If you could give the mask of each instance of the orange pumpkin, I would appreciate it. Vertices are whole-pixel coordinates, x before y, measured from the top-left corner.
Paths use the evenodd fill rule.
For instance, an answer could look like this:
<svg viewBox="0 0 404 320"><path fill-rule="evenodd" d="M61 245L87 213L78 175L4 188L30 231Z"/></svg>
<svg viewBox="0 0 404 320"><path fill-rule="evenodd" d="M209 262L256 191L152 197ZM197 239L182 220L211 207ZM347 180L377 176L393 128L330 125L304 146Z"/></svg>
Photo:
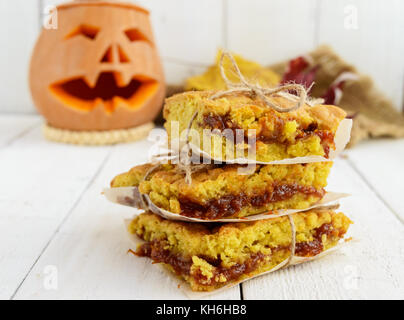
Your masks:
<svg viewBox="0 0 404 320"><path fill-rule="evenodd" d="M30 68L30 86L34 102L39 111L47 120L50 125L57 128L75 130L108 130L134 127L152 121L160 111L165 93L164 77L162 67L155 44L150 23L148 11L138 6L116 2L94 1L66 3L57 7L58 19L57 29L42 30L33 52Z"/></svg>

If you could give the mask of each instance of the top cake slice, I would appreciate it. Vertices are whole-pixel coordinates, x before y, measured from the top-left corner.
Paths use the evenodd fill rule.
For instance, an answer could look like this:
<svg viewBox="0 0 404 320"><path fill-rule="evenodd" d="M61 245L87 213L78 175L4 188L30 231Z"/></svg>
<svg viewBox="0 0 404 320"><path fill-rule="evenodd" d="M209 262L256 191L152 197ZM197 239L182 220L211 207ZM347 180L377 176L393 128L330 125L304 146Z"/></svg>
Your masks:
<svg viewBox="0 0 404 320"><path fill-rule="evenodd" d="M306 104L297 110L289 112L278 112L268 106L260 99L255 99L239 94L229 95L215 99L210 98L216 92L208 91L202 92L187 92L175 95L167 99L164 108L165 127L168 133L169 141L172 142L179 138L184 139L188 126L193 129L189 137L192 145L197 147L214 159L227 160L241 158L251 158L250 154L254 154L254 160L261 162L268 162L299 157L318 156L328 159L331 151L335 150L336 146L334 138L341 122L346 116L346 112L336 106L328 105L320 105L310 106ZM289 108L297 102L276 95L268 97L270 102L283 108ZM248 131L253 128L256 132ZM207 133L211 129L211 134Z"/></svg>

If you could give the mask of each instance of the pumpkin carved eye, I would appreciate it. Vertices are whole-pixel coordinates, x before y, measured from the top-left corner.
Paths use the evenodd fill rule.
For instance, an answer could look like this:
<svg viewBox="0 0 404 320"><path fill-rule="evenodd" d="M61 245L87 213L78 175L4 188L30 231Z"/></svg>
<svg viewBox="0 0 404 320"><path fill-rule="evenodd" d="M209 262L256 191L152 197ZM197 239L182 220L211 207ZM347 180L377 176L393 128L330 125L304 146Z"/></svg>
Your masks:
<svg viewBox="0 0 404 320"><path fill-rule="evenodd" d="M92 26L83 24L75 28L69 33L65 36L65 39L69 39L73 37L81 35L92 40L94 40L98 33L100 29L97 27Z"/></svg>
<svg viewBox="0 0 404 320"><path fill-rule="evenodd" d="M131 42L138 41L145 41L149 43L150 43L150 40L141 32L137 29L135 28L131 28L124 31L124 32L127 37Z"/></svg>

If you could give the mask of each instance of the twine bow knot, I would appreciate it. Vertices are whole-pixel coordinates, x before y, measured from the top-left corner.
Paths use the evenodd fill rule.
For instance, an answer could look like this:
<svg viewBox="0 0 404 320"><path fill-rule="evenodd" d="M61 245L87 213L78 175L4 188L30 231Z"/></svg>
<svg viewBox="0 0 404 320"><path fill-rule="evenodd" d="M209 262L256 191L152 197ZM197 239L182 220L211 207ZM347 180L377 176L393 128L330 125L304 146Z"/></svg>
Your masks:
<svg viewBox="0 0 404 320"><path fill-rule="evenodd" d="M223 52L220 61L220 72L223 79L229 89L215 93L209 99L215 99L227 95L235 93L240 93L260 98L269 107L279 112L288 112L299 109L306 103L307 98L307 91L305 87L299 84L292 83L283 85L273 88L264 88L256 84L249 83L242 74L237 64L231 54L227 52ZM193 123L199 111L195 111L188 124L185 144L180 151L171 151L167 153L154 156L154 162L157 163L150 171L145 178L160 165L161 161L164 157L170 156L174 157L178 160L176 168L176 171L185 175L185 180L187 184L192 184L192 173L198 172L202 170L207 170L215 166L211 164L194 164L192 160L192 152L189 139L189 134ZM240 80L240 83L235 83L229 80L225 73L224 66L224 57L228 57L236 73ZM297 103L290 107L279 106L271 102L268 98L268 96L275 94ZM296 92L298 95L290 94L291 91Z"/></svg>
<svg viewBox="0 0 404 320"><path fill-rule="evenodd" d="M307 99L307 90L303 85L292 83L283 85L273 88L264 88L259 85L248 82L242 74L237 64L231 54L227 52L223 52L220 59L220 73L228 89L228 90L218 92L209 98L214 99L227 95L235 93L244 93L253 97L257 97L263 101L269 107L279 112L288 112L296 110L303 106ZM292 101L297 101L296 105L289 107L281 107L271 102L267 97L274 94L277 94ZM226 56L231 62L235 72L241 83L236 83L229 80L225 73L224 62ZM294 91L298 95L294 95L289 92Z"/></svg>

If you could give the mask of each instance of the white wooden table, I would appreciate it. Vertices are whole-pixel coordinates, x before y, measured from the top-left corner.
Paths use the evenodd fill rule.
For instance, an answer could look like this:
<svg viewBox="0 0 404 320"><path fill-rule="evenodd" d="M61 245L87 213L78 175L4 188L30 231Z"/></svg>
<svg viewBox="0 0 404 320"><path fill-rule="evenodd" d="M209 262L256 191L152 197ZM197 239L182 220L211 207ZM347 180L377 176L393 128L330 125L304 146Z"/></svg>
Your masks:
<svg viewBox="0 0 404 320"><path fill-rule="evenodd" d="M53 143L44 140L40 131L42 120L36 116L1 115L0 123L0 299L158 299L180 299L186 297L177 285L146 259L137 258L126 252L132 245L124 230L123 219L133 216L133 209L109 203L101 194L101 190L107 186L114 175L147 160L147 150L151 143L144 141L125 145L101 147L79 147ZM349 233L359 240L320 260L290 268L246 282L239 286L209 297L211 299L364 299L387 298L404 299L404 187L404 140L383 140L364 143L345 153L346 158L336 159L327 189L351 193L352 197L342 201L341 209L355 222Z"/></svg>

